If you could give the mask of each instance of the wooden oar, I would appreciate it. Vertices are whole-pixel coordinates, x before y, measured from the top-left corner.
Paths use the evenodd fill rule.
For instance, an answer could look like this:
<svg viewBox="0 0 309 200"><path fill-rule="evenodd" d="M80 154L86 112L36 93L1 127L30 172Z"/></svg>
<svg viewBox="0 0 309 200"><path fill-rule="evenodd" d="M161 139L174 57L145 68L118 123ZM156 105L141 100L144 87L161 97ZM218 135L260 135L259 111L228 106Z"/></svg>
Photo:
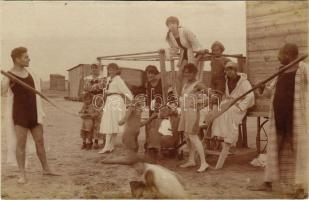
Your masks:
<svg viewBox="0 0 309 200"><path fill-rule="evenodd" d="M256 85L254 87L238 97L232 100L231 101L228 105L228 106L215 113L212 114L207 120L208 123L213 121L216 118L225 112L230 108L238 101L250 93L257 89L262 85L273 79L284 72L292 67L296 64L305 59L308 55L307 54L305 55L300 57L296 59L287 65L286 65L283 67L277 72L273 74L267 78L263 80Z"/></svg>
<svg viewBox="0 0 309 200"><path fill-rule="evenodd" d="M79 115L70 112L60 107L53 102L47 97L40 92L30 86L17 78L10 74L2 70L1 69L1 74L5 76L14 82L29 90L34 93L38 95L43 99L49 103L56 108L68 114L79 117Z"/></svg>

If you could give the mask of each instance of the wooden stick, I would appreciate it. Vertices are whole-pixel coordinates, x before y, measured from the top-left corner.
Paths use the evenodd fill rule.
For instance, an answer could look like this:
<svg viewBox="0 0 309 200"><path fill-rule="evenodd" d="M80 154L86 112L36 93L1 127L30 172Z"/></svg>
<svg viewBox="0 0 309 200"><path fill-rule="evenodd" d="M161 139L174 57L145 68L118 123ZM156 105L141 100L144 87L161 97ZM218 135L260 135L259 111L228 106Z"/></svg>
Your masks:
<svg viewBox="0 0 309 200"><path fill-rule="evenodd" d="M241 54L222 54L221 56L227 57L240 58L246 58ZM206 53L204 54L205 56L210 55L212 56L216 54L214 54L209 52L210 53ZM194 51L194 53L198 53L198 51Z"/></svg>
<svg viewBox="0 0 309 200"><path fill-rule="evenodd" d="M37 90L33 88L27 84L10 74L2 70L1 69L1 74L5 76L14 82L20 85L26 89L27 89L36 94L56 108L68 114L79 117L79 115L70 112L60 107L53 102L47 97Z"/></svg>
<svg viewBox="0 0 309 200"><path fill-rule="evenodd" d="M144 55L140 56L131 56L115 57L111 57L99 59L102 60L106 60L121 59L159 59L159 55L149 55L143 56Z"/></svg>
<svg viewBox="0 0 309 200"><path fill-rule="evenodd" d="M238 97L232 100L229 105L225 108L214 114L209 121L210 122L212 121L219 116L225 112L230 108L238 101L250 93L257 89L262 85L278 76L279 75L283 73L287 70L294 66L296 64L305 59L308 55L307 54L305 55L300 57L291 62L283 67L277 72L273 74L267 78L263 80L256 85L251 89L246 92Z"/></svg>
<svg viewBox="0 0 309 200"><path fill-rule="evenodd" d="M103 56L96 58L98 59L102 59L112 57L119 57L128 56L139 55L150 54L159 53L159 51L151 51L149 52L143 52L139 53L127 54L121 54L117 55Z"/></svg>
<svg viewBox="0 0 309 200"><path fill-rule="evenodd" d="M113 60L128 61L159 61L159 57L158 59L147 59L133 58L115 58L111 59L101 59L104 60Z"/></svg>

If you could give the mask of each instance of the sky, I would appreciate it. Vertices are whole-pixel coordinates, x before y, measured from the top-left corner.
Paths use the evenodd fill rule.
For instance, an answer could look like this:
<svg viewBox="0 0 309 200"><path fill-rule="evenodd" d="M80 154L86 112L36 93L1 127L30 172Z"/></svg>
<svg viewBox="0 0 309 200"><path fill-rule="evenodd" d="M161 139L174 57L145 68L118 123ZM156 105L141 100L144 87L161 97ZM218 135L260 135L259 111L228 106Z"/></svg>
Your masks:
<svg viewBox="0 0 309 200"><path fill-rule="evenodd" d="M203 47L209 49L212 43L217 40L225 44L227 54L246 54L245 1L224 2L226 1L210 2L133 2L67 2L63 1L53 2L42 1L38 2L29 2L0 2L0 27L1 47L0 64L5 69L12 67L10 53L13 48L20 46L24 46L28 48L31 60L30 67L34 68L43 80L48 80L51 72L68 76L67 69L82 63L86 64L95 62L98 56L159 50L168 46L165 40L167 29L165 21L168 16L178 16L180 24L194 32ZM143 69L149 63L135 62L117 62L121 66ZM109 64L107 60L104 64Z"/></svg>

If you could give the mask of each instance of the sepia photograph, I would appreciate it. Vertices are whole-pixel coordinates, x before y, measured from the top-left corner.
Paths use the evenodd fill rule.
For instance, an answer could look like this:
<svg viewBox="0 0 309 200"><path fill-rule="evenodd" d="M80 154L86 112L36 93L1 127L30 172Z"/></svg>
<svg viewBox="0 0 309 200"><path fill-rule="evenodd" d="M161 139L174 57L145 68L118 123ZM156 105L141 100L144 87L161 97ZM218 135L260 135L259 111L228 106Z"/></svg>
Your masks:
<svg viewBox="0 0 309 200"><path fill-rule="evenodd" d="M309 1L291 1L0 1L1 135L1 199L307 199L309 186L309 60L308 56L309 40Z"/></svg>

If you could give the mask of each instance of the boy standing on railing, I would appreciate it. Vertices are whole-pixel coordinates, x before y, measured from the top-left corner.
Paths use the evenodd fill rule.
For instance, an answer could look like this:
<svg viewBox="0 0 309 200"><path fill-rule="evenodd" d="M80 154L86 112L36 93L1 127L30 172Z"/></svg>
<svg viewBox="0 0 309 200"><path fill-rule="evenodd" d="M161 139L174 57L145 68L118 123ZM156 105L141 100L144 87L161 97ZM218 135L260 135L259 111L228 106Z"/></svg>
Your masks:
<svg viewBox="0 0 309 200"><path fill-rule="evenodd" d="M216 90L215 91L220 93L221 91L221 95L223 95L225 91L225 79L224 66L227 65L225 64L231 60L227 58L222 56L223 51L224 53L225 48L221 42L217 41L216 41L212 44L211 48L212 52L211 52L213 55L210 62L211 68L211 84L210 86L212 90Z"/></svg>

